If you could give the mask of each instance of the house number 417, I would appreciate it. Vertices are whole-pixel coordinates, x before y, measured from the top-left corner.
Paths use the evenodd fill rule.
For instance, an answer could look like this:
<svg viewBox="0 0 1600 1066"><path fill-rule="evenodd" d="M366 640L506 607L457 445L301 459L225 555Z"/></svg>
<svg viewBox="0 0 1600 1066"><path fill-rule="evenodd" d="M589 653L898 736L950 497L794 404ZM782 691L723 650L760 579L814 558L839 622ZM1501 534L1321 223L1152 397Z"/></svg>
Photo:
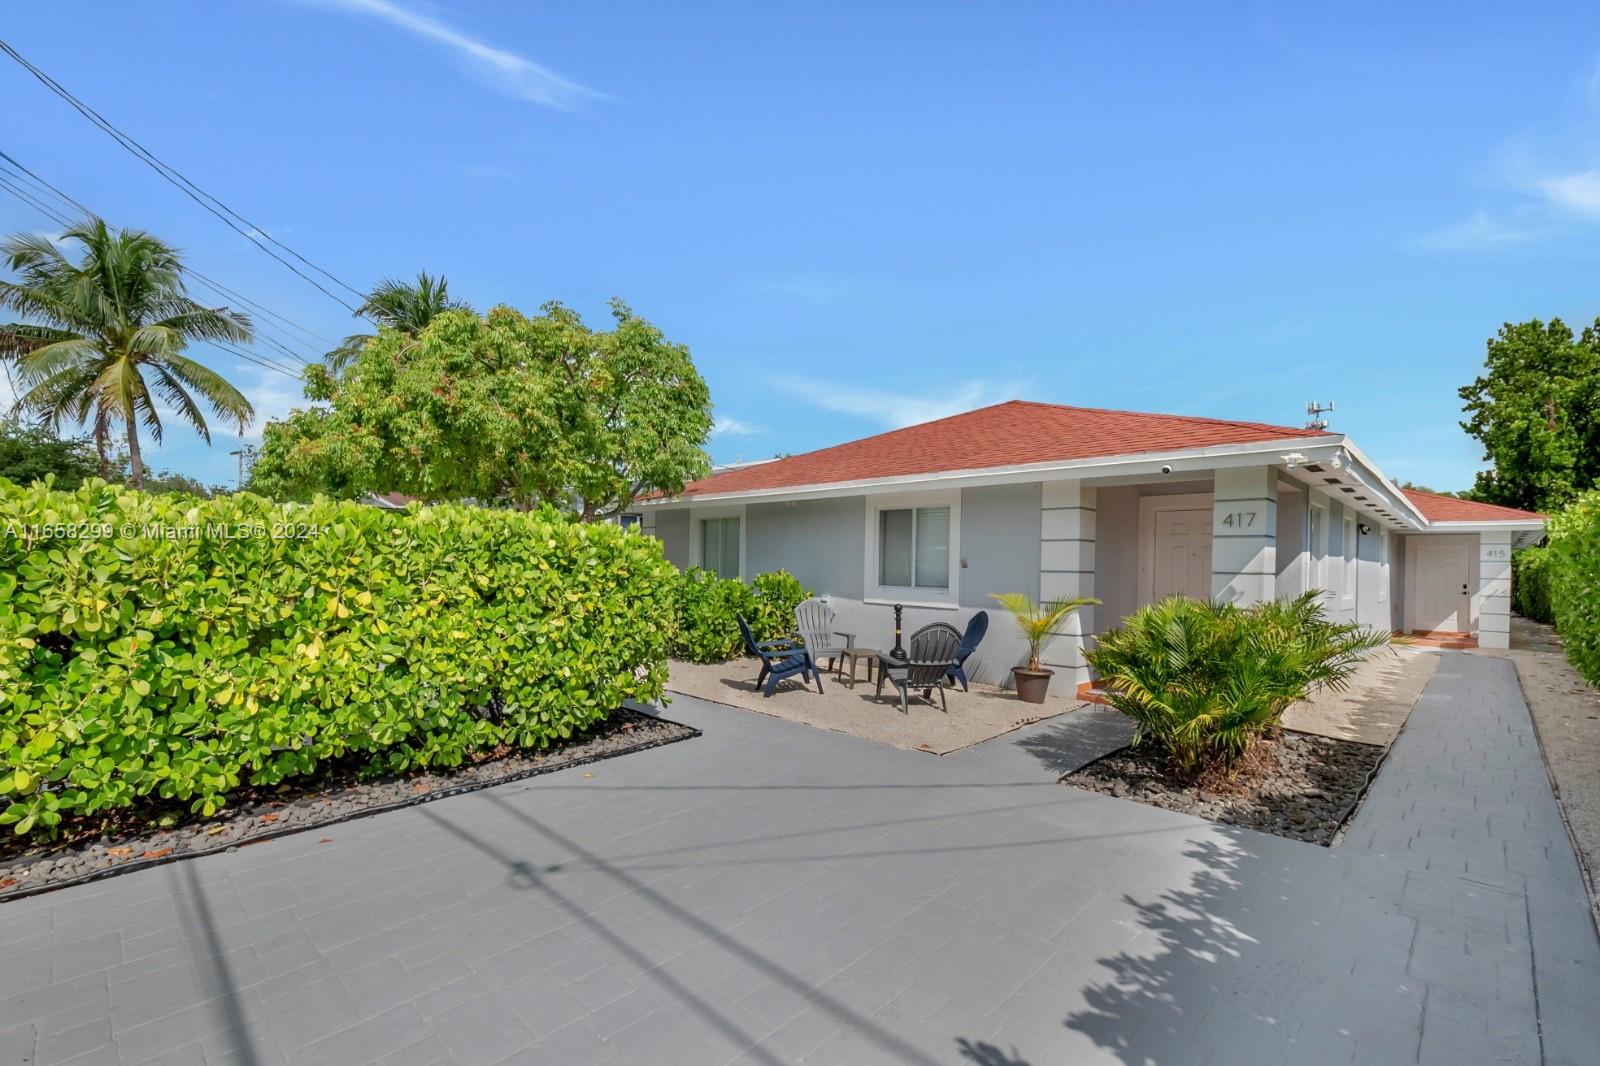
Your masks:
<svg viewBox="0 0 1600 1066"><path fill-rule="evenodd" d="M1228 527L1241 528L1252 527L1255 523L1258 512L1252 511L1240 511L1226 514L1221 524Z"/></svg>

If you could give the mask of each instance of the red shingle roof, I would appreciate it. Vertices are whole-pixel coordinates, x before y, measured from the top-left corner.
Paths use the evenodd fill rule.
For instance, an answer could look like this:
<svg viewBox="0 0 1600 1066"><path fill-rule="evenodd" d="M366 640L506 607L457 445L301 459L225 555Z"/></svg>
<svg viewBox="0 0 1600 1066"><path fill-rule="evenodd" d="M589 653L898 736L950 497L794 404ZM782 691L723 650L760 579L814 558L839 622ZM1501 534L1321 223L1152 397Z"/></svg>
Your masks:
<svg viewBox="0 0 1600 1066"><path fill-rule="evenodd" d="M1546 515L1492 504L1470 501L1415 489L1402 490L1419 512L1430 522L1485 522L1525 520L1544 520Z"/></svg>
<svg viewBox="0 0 1600 1066"><path fill-rule="evenodd" d="M871 479L1240 444L1330 436L1326 431L1188 416L1126 412L1015 400L768 463L721 471L685 487L684 496L747 492ZM893 404L892 395L885 394L885 404Z"/></svg>

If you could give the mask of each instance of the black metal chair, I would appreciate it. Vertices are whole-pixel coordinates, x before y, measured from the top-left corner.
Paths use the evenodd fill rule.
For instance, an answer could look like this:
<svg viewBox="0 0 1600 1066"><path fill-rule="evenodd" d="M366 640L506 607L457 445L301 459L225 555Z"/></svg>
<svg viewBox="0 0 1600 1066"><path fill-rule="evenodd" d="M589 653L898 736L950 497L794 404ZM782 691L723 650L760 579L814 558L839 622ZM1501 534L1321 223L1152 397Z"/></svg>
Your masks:
<svg viewBox="0 0 1600 1066"><path fill-rule="evenodd" d="M903 660L887 655L881 657L876 696L881 699L882 685L886 678L898 688L903 713L909 714L908 691L914 688L923 689L923 699L931 701L932 689L939 689L941 709L947 712L945 690L950 669L956 664L958 651L962 641L960 632L947 623L937 622L923 627L911 635L908 642L907 657Z"/></svg>
<svg viewBox="0 0 1600 1066"><path fill-rule="evenodd" d="M981 642L987 633L989 618L987 611L979 611L969 621L957 652L955 665L947 672L947 677L953 682L959 682L964 691L969 691L969 679L965 669L965 663Z"/></svg>
<svg viewBox="0 0 1600 1066"><path fill-rule="evenodd" d="M757 641L744 616L736 616L744 643L750 654L761 660L762 666L756 682L757 688L762 690L764 697L770 697L780 681L798 674L804 680L815 679L819 693L823 692L820 674L809 653L799 641L790 639L783 640Z"/></svg>

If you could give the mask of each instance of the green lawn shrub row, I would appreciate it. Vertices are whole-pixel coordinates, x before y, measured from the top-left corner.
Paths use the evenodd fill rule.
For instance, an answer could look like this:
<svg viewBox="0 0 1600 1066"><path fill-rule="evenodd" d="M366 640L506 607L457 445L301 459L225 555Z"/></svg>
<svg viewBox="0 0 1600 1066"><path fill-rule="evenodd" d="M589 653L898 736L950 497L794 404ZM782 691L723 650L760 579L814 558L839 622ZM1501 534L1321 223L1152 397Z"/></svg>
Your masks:
<svg viewBox="0 0 1600 1066"><path fill-rule="evenodd" d="M1547 545L1550 598L1554 620L1569 659L1580 673L1592 683L1600 685L1600 488L1587 492L1549 520Z"/></svg>
<svg viewBox="0 0 1600 1066"><path fill-rule="evenodd" d="M682 572L677 583L677 611L673 630L672 653L677 658L696 663L724 662L742 653L743 645L735 616L742 615L749 621L758 641L794 635L794 608L811 594L795 577L783 570L760 574L749 584L737 579L721 579L712 571L695 568Z"/></svg>
<svg viewBox="0 0 1600 1066"><path fill-rule="evenodd" d="M1555 619L1551 593L1551 573L1549 565L1549 550L1544 545L1520 550L1513 555L1512 605L1516 612L1527 618L1544 623L1553 623Z"/></svg>
<svg viewBox="0 0 1600 1066"><path fill-rule="evenodd" d="M553 511L527 513L437 505L396 514L344 501L284 506L247 493L213 500L145 494L93 481L70 493L0 482L0 805L0 821L20 834L53 834L65 815L91 815L153 798L209 816L242 784L267 785L312 772L325 760L355 756L366 773L458 764L472 752L546 746L604 718L626 699L650 700L662 693L676 576L655 540L605 524L583 524Z"/></svg>

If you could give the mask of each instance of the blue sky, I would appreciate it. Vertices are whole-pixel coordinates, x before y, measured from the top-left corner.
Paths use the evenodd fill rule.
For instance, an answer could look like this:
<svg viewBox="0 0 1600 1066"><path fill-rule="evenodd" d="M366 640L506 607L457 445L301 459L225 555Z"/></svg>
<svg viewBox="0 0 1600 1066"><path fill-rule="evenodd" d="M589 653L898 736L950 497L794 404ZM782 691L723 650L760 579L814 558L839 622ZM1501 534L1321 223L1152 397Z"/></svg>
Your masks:
<svg viewBox="0 0 1600 1066"><path fill-rule="evenodd" d="M1306 400L1338 401L1334 421L1393 475L1451 489L1468 486L1480 452L1459 429L1456 390L1478 372L1486 339L1502 321L1558 315L1580 324L1600 313L1600 9L1592 5L1118 5L824 4L426 4L413 0L274 0L248 5L56 3L10 4L1 36L148 147L278 238L362 289L379 276L441 271L476 306L564 301L598 324L614 294L692 349L717 405L716 459L797 452L1009 397L1300 424ZM5 60L0 75L7 120L0 147L115 222L152 230L181 246L194 266L331 339L354 330L348 313L230 232ZM220 432L210 449L176 425L152 461L214 481L232 480L234 439ZM224 355L207 355L271 416L297 401L295 382ZM0 195L0 231L50 228L32 210Z"/></svg>

